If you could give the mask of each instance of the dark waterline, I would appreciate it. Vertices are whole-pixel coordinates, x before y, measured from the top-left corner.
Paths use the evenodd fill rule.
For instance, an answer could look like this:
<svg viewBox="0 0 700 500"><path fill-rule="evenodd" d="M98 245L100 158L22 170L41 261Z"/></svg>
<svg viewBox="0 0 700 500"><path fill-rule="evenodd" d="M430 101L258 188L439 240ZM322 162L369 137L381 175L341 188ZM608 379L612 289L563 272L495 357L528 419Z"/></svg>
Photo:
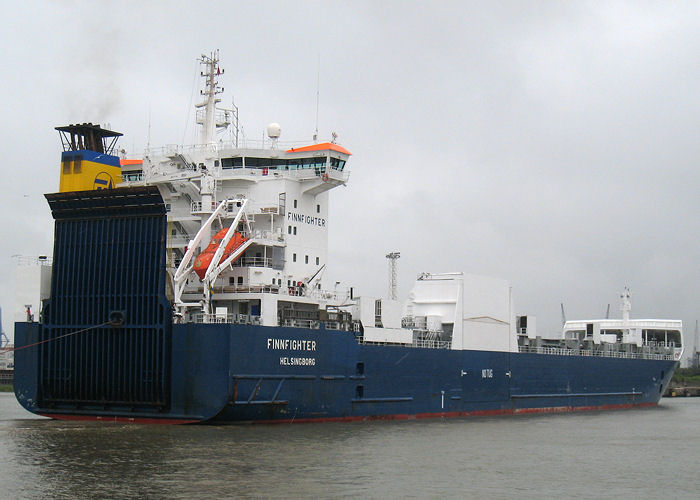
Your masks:
<svg viewBox="0 0 700 500"><path fill-rule="evenodd" d="M656 408L568 414L466 418L442 420L308 424L205 426L153 426L55 421L33 417L18 406L11 393L0 393L0 462L2 466L1 498L134 498L347 497L560 498L567 496L590 498L627 498L696 497L698 493L697 461L700 456L700 398L663 399Z"/></svg>

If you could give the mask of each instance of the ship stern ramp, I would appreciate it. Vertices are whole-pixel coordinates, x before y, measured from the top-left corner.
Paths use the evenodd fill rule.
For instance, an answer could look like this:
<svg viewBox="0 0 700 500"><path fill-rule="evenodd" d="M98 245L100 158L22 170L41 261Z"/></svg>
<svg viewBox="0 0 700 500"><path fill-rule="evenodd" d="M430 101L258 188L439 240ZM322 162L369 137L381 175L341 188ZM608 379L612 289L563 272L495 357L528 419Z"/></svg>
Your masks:
<svg viewBox="0 0 700 500"><path fill-rule="evenodd" d="M54 253L50 298L44 304L41 322L16 323L16 360L18 377L15 384L15 394L21 405L31 412L62 419L90 419L153 423L186 423L207 420L217 414L226 403L229 333L221 329L200 329L172 323L172 307L166 296L165 248L167 223L164 203L156 186L46 194L55 222Z"/></svg>

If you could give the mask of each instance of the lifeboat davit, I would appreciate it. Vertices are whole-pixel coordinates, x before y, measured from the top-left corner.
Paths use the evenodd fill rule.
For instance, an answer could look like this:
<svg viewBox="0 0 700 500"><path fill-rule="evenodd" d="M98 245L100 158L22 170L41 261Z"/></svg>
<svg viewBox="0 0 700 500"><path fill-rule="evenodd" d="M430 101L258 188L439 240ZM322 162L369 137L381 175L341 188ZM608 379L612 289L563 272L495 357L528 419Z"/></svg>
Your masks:
<svg viewBox="0 0 700 500"><path fill-rule="evenodd" d="M216 233L205 250L196 257L193 268L198 276L203 279L210 264L220 244L227 234L228 229L225 228ZM221 262L225 260L238 248L248 240L240 232L236 231L228 243L217 265Z"/></svg>

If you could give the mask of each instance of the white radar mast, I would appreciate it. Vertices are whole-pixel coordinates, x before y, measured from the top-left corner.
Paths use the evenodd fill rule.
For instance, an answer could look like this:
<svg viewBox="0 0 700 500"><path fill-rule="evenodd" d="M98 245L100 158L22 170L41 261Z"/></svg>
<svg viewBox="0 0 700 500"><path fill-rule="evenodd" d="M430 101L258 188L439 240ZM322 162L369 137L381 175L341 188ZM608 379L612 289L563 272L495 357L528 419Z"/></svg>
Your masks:
<svg viewBox="0 0 700 500"><path fill-rule="evenodd" d="M631 308L630 291L628 287L625 287L623 292L620 297L621 297L621 304L620 308L622 312L622 319L626 324L629 320L629 316Z"/></svg>
<svg viewBox="0 0 700 500"><path fill-rule="evenodd" d="M219 67L219 52L218 49L208 55L202 54L198 60L203 67L200 76L205 78L205 85L203 90L199 91L204 100L196 105L197 110L196 123L202 126L200 134L200 144L210 144L215 142L215 136L218 129L225 129L230 125L232 110L223 109L219 109L215 106L222 100L217 95L223 92L224 88L219 86L218 77L224 73L224 70Z"/></svg>

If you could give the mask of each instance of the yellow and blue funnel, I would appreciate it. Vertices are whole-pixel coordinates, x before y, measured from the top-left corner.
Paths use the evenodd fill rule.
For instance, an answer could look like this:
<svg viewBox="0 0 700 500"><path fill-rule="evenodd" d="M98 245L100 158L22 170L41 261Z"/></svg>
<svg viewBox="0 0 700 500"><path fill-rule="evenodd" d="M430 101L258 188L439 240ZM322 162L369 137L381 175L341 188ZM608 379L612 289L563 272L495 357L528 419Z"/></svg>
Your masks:
<svg viewBox="0 0 700 500"><path fill-rule="evenodd" d="M121 182L121 171L119 157L112 154L117 140L122 134L118 132L114 132L89 123L56 127L60 134L64 150L61 157L60 192L111 189Z"/></svg>

